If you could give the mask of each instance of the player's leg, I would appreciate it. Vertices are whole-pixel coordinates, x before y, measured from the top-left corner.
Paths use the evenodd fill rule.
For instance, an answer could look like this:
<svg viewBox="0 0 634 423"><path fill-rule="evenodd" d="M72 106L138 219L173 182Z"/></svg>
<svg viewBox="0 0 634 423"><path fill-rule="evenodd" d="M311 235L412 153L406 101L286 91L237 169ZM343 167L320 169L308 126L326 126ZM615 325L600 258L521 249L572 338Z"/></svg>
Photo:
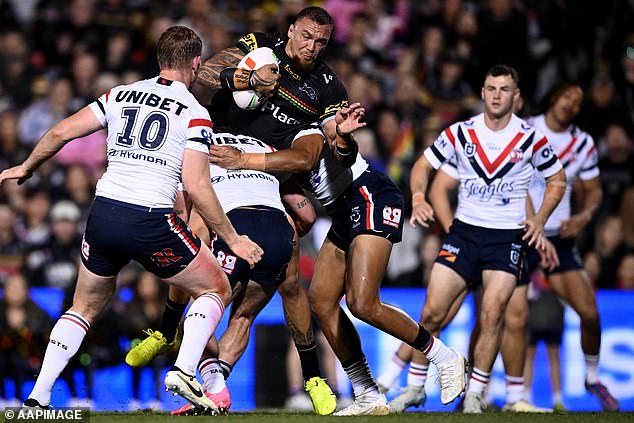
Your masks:
<svg viewBox="0 0 634 423"><path fill-rule="evenodd" d="M167 389L182 396L194 405L202 408L217 409L216 405L203 394L202 387L196 379L196 371L197 365L210 338L215 330L230 299L230 287L227 277L208 247L201 243L197 254L185 269L173 276L165 279L169 283L183 290L194 299L189 309L183 325L183 336L175 365L166 375L165 382Z"/></svg>
<svg viewBox="0 0 634 423"><path fill-rule="evenodd" d="M81 261L79 268L77 283L74 294L72 307L61 316L51 331L50 338L39 375L32 391L24 404L25 407L48 407L53 386L55 382L70 360L77 352L87 332L98 316L103 310L111 298L116 288L116 276L105 277L92 273Z"/></svg>
<svg viewBox="0 0 634 423"><path fill-rule="evenodd" d="M434 264L432 270L426 294L426 300L422 311L420 323L429 330L432 335L438 337L442 328L446 327L456 314L462 304L467 292L464 280L460 275L450 268L441 264ZM411 406L423 406L426 399L424 386L426 381L429 367L429 361L423 352L414 349L407 379L407 387L402 393L391 401L389 405L392 411L401 412Z"/></svg>
<svg viewBox="0 0 634 423"><path fill-rule="evenodd" d="M386 393L399 378L401 374L411 361L413 350L411 346L404 342L401 342L398 349L393 355L390 361L383 370L383 371L376 379L377 384L381 393Z"/></svg>
<svg viewBox="0 0 634 423"><path fill-rule="evenodd" d="M586 375L585 384L588 391L599 399L604 410L609 411L619 410L618 400L612 396L604 385L600 382L598 374L599 368L599 355L601 339L601 332L600 319L594 292L589 278L585 270L572 270L561 273L554 273L549 276L549 281L556 294L569 303L581 319L581 346L584 353L586 365Z"/></svg>
<svg viewBox="0 0 634 423"><path fill-rule="evenodd" d="M561 368L559 351L561 343L547 343L546 347L550 370L550 376L553 399L554 406L553 407L554 411L562 412L566 411L563 401L561 386Z"/></svg>
<svg viewBox="0 0 634 423"><path fill-rule="evenodd" d="M148 328L145 332L148 336L142 341L131 349L126 356L125 360L128 365L136 367L141 367L145 366L157 356L172 350L176 346L177 336L177 329L190 299L190 295L184 290L170 284L168 296L159 327L157 328ZM204 244L210 245L210 233L200 215L193 209L190 214L188 224L190 230L198 236Z"/></svg>
<svg viewBox="0 0 634 423"><path fill-rule="evenodd" d="M148 365L156 356L169 352L175 348L177 340L178 327L188 303L190 297L188 293L181 289L171 285L168 292L168 296L159 327L156 329L149 328L144 331L148 336L129 350L125 358L125 362L132 367L143 367Z"/></svg>
<svg viewBox="0 0 634 423"><path fill-rule="evenodd" d="M484 392L489 381L490 373L496 356L499 350L502 336L502 328L506 307L513 293L517 280L516 275L500 270L483 270L483 289L481 309L479 317L480 321L480 333L475 346L474 365L465 398L463 411L467 413L481 413L485 406Z"/></svg>
<svg viewBox="0 0 634 423"><path fill-rule="evenodd" d="M506 403L502 410L506 411L540 413L550 412L552 410L536 407L524 398L524 373L528 336L528 303L527 299L528 285L523 284L515 288L507 306L504 319L504 324L500 349L506 373Z"/></svg>
<svg viewBox="0 0 634 423"><path fill-rule="evenodd" d="M309 299L312 311L320 327L352 384L355 399L355 403L334 414L341 415L388 414L389 410L384 395L379 394L377 387L362 349L359 335L350 319L339 304L344 292L344 283L346 271L346 253L335 245L330 239L326 239L320 250L316 263L313 278L309 291Z"/></svg>
<svg viewBox="0 0 634 423"><path fill-rule="evenodd" d="M424 352L428 359L438 366L441 384L441 396L444 403L450 402L461 393L464 386L464 367L463 358L453 350L445 346L439 339L434 337L421 325L417 323L401 310L393 306L385 304L380 300L380 286L388 262L392 244L388 239L379 236L361 234L354 238L349 250L346 283L346 301L353 315L362 320L407 343L417 350ZM456 369L450 371L462 386L457 386L451 381L443 377L445 366L453 366L458 360L462 370L462 377L458 376ZM448 301L447 310L458 293Z"/></svg>

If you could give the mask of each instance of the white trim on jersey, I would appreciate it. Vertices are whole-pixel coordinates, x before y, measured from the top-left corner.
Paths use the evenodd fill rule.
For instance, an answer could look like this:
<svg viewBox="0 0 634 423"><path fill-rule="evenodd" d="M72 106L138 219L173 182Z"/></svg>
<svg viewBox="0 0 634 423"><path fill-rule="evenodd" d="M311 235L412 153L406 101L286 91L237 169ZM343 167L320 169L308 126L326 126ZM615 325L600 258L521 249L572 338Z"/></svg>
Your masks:
<svg viewBox="0 0 634 423"><path fill-rule="evenodd" d="M359 189L366 202L367 206L366 211L366 230L375 230L374 217L374 206L373 197L372 193L370 193L365 185L362 185Z"/></svg>

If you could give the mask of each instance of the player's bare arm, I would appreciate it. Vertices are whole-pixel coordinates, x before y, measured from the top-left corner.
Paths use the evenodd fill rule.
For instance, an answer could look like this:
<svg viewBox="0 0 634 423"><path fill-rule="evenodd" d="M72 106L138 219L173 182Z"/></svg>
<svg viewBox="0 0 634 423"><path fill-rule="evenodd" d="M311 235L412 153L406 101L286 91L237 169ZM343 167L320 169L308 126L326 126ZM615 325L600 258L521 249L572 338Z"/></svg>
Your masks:
<svg viewBox="0 0 634 423"><path fill-rule="evenodd" d="M197 83L210 90L229 89L233 91L252 89L267 96L272 95L277 87L279 79L279 75L277 72L277 66L273 64L263 66L257 70L253 71L246 69L240 69L236 67L245 55L243 51L236 47L231 47L221 51L206 61L198 71Z"/></svg>
<svg viewBox="0 0 634 423"><path fill-rule="evenodd" d="M74 114L61 121L45 133L26 160L20 165L4 170L0 175L0 184L8 179L17 179L19 184L23 183L45 162L54 155L66 144L74 139L82 137L103 128L100 122L90 108L86 106Z"/></svg>
<svg viewBox="0 0 634 423"><path fill-rule="evenodd" d="M413 228L418 224L424 227L429 227L429 221L434 221L434 211L432 207L426 200L425 194L429 181L430 174L433 167L425 156L421 155L414 165L411 172L410 179L410 189L412 193L412 215L410 219L410 224Z"/></svg>
<svg viewBox="0 0 634 423"><path fill-rule="evenodd" d="M227 244L236 255L245 260L252 266L260 260L263 253L262 249L245 235L239 236L224 212L212 186L207 155L198 151L186 149L183 158L183 168L182 177L183 183L193 203L202 219L208 227L214 230Z"/></svg>
<svg viewBox="0 0 634 423"><path fill-rule="evenodd" d="M568 219L563 221L559 230L559 235L563 238L575 238L581 231L592 219L600 205L602 200L602 191L600 179L597 177L589 180L581 180L584 196L583 207L580 211Z"/></svg>
<svg viewBox="0 0 634 423"><path fill-rule="evenodd" d="M287 212L291 217L299 237L306 235L312 227L316 219L316 212L311 202L305 195L303 190L295 177L290 177L280 185L280 193L282 200Z"/></svg>
<svg viewBox="0 0 634 423"><path fill-rule="evenodd" d="M531 217L520 223L526 227L526 232L522 239L528 242L528 246L533 246L539 250L543 250L545 244L544 225L563 196L566 188L566 178L564 170L560 169L558 172L546 179L546 189L543 202L539 210Z"/></svg>
<svg viewBox="0 0 634 423"><path fill-rule="evenodd" d="M454 217L449 198L450 198L450 192L458 186L459 181L455 179L441 169L435 176L431 184L429 191L429 201L437 217L440 224L445 232L448 233Z"/></svg>
<svg viewBox="0 0 634 423"><path fill-rule="evenodd" d="M301 137L294 141L290 148L269 153L243 153L233 147L212 145L210 148L210 162L227 169L247 169L271 172L290 173L304 173L310 171L317 163L323 147L323 137L318 134L310 134Z"/></svg>
<svg viewBox="0 0 634 423"><path fill-rule="evenodd" d="M553 244L546 236L543 249L536 249L540 256L540 266L544 269L552 271L553 270L560 265L560 263L556 247ZM530 195L526 195L526 216L529 218L533 217L535 214L534 206L532 201Z"/></svg>

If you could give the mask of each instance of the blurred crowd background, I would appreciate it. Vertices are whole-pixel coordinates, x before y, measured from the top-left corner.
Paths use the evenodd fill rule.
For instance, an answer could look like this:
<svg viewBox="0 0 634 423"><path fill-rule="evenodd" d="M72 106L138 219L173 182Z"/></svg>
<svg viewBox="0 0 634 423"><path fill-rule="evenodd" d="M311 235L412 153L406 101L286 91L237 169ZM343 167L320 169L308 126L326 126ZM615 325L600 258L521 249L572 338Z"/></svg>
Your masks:
<svg viewBox="0 0 634 423"><path fill-rule="evenodd" d="M539 114L543 96L553 84L563 79L579 81L585 88L585 102L577 124L592 135L598 148L604 197L600 211L578 242L594 285L601 289L634 289L634 0L326 0L321 2L252 0L0 0L0 169L20 163L48 128L93 100L113 86L157 75L155 45L161 32L174 23L189 26L203 37L205 58L232 44L246 31L277 31L285 34L296 13L309 4L324 6L335 19L335 28L325 58L346 86L351 102L361 102L366 108L368 126L357 133L362 153L373 166L388 173L408 197L409 170L423 148L432 142L445 126L481 111L479 96L484 71L493 63L507 63L519 69L524 106L520 115ZM105 166L105 131L71 142L23 186L6 182L0 190L0 374L17 378L16 384L31 378L39 366L53 320L28 298L29 287L56 287L67 292L66 306L74 287L81 237L95 185ZM128 287L132 295L117 300L107 313L125 314L126 318L104 315L84 347L89 353L79 355L77 366L104 366L121 361L123 344L105 341L122 334L131 340L142 335L140 330L155 325L162 311L165 289L157 279L131 264L121 275L120 285ZM443 235L438 227L424 233L406 226L403 242L394 254L384 286L423 286ZM327 222L321 219L312 234L303 240L302 275L307 281Z"/></svg>

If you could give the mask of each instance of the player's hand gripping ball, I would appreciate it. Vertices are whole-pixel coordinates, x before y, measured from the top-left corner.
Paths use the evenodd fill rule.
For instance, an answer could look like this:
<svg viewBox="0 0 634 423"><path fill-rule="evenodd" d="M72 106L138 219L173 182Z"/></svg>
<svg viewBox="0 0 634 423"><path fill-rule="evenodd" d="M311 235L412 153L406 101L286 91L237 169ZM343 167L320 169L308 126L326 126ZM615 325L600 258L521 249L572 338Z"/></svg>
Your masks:
<svg viewBox="0 0 634 423"><path fill-rule="evenodd" d="M250 52L242 58L237 67L240 68L252 70L256 70L265 65L270 64L274 64L279 65L279 60L272 50L267 47L260 47ZM241 90L239 91L234 91L233 96L235 103L241 108L245 110L252 110L261 106L267 98L254 90Z"/></svg>

